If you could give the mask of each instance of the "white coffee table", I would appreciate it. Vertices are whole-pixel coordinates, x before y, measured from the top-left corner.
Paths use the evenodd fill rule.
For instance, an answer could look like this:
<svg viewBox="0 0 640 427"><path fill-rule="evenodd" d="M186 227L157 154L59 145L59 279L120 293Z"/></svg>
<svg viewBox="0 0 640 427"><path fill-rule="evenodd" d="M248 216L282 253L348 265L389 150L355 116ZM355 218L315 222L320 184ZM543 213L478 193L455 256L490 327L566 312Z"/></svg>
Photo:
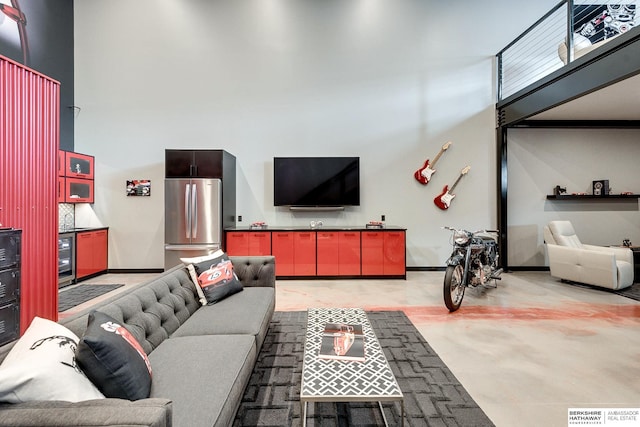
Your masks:
<svg viewBox="0 0 640 427"><path fill-rule="evenodd" d="M401 425L404 425L404 404L403 395L374 332L364 311L359 308L309 308L304 350L300 400L301 406L302 426L306 425L308 402L352 402L377 401L381 410L385 425L388 425L382 406L382 402L399 401L401 405ZM365 337L365 362L320 359L318 355L325 323L362 324Z"/></svg>

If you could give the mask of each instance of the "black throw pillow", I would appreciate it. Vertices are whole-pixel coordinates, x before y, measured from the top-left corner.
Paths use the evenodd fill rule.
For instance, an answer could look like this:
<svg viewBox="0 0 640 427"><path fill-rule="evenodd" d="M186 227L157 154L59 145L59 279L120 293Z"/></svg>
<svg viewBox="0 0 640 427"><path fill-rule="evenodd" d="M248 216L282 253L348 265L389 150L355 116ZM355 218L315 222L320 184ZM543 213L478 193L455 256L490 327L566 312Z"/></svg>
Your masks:
<svg viewBox="0 0 640 427"><path fill-rule="evenodd" d="M136 400L149 397L151 385L152 371L146 354L134 336L124 327L111 317L98 311L93 311L89 314L88 327L78 345L76 353L76 361L85 374L106 397Z"/></svg>
<svg viewBox="0 0 640 427"><path fill-rule="evenodd" d="M226 254L222 253L221 255L215 256L197 263L194 263L187 267L193 268L197 281L196 285L199 285L202 289L208 304L214 304L222 300L227 297L243 290L242 284L235 274L232 263Z"/></svg>

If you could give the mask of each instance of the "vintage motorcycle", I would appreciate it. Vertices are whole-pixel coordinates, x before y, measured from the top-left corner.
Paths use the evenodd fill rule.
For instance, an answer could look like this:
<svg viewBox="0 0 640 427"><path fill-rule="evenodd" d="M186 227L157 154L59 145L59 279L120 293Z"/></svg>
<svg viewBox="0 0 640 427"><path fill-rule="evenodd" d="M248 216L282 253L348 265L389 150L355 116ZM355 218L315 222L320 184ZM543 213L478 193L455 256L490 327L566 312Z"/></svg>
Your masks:
<svg viewBox="0 0 640 427"><path fill-rule="evenodd" d="M498 251L497 238L498 230L480 230L472 232L462 229L457 229L450 227L441 227L452 232L451 243L454 249L446 263L446 268L443 291L445 304L450 312L456 311L462 303L466 287L475 287L486 284L492 280L501 280L502 268L498 268Z"/></svg>

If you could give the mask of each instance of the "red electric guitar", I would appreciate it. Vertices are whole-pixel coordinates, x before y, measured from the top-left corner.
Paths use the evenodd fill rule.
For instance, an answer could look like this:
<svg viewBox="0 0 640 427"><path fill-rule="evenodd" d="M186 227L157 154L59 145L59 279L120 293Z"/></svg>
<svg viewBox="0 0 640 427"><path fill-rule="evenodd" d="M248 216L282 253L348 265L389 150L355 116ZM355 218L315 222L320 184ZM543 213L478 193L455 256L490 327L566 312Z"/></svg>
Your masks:
<svg viewBox="0 0 640 427"><path fill-rule="evenodd" d="M424 185L428 183L431 177L436 170L433 168L440 157L449 147L453 143L450 141L443 145L441 149L432 162L429 161L429 159L426 160L423 167L415 172L414 175L417 181Z"/></svg>
<svg viewBox="0 0 640 427"><path fill-rule="evenodd" d="M454 189L462 177L468 173L470 169L470 166L466 166L466 167L462 169L460 174L450 189L446 184L444 187L442 193L437 196L434 200L435 205L444 210L448 209L450 205L452 200L456 196L451 193Z"/></svg>

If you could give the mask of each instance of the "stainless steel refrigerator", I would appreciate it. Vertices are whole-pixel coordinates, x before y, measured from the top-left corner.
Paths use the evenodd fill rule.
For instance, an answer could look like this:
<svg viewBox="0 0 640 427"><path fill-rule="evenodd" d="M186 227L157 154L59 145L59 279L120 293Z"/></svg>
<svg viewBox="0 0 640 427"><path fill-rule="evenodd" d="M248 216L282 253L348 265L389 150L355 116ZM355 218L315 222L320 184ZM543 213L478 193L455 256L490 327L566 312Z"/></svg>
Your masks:
<svg viewBox="0 0 640 427"><path fill-rule="evenodd" d="M223 219L222 208L223 204L222 191L222 180L209 178L166 178L165 183L165 270L179 264L182 257L193 257L211 254L222 247L223 229Z"/></svg>

